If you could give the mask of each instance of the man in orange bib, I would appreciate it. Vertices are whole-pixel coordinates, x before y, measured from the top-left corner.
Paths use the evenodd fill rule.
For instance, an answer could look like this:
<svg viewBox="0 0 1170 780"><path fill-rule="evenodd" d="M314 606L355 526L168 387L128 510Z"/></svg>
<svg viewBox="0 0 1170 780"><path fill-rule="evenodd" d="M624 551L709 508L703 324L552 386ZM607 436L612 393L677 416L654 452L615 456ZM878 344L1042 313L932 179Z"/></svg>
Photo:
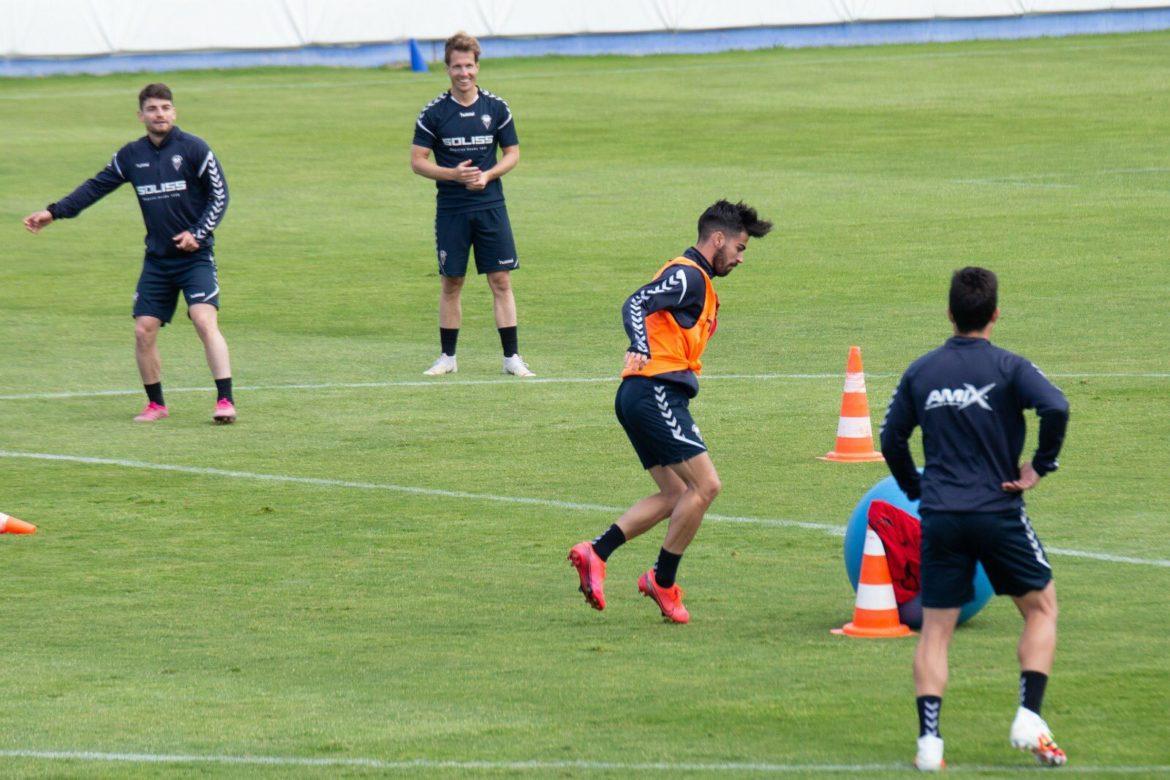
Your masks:
<svg viewBox="0 0 1170 780"><path fill-rule="evenodd" d="M683 592L674 580L683 553L694 537L706 511L720 490L720 481L699 430L688 410L689 400L697 395L702 353L716 329L719 303L712 280L727 275L741 262L750 237L763 237L773 225L758 218L756 210L745 204L719 200L699 216L697 244L663 266L652 281L629 297L623 307L623 319L630 342L614 409L642 463L659 490L636 503L596 539L579 543L570 550L569 559L578 572L581 590L591 607L605 609L604 584L606 561L614 549L670 517L670 523L655 566L639 578L640 593L653 599L668 622L687 623L690 615L682 603Z"/></svg>

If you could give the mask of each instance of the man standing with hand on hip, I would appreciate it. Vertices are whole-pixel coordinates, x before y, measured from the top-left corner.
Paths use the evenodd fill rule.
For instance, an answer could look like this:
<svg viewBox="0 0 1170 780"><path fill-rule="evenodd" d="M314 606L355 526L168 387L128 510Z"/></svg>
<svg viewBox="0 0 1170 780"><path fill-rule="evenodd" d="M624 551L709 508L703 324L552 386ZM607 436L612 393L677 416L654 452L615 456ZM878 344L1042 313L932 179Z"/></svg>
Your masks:
<svg viewBox="0 0 1170 780"><path fill-rule="evenodd" d="M924 772L943 769L943 743L939 726L942 698L948 679L948 650L962 605L972 599L976 563L981 563L996 593L1012 597L1025 622L1017 648L1020 667L1019 706L1009 731L1011 746L1033 753L1042 765L1063 766L1068 758L1056 744L1039 711L1055 653L1057 606L1051 566L1024 510L1023 492L1036 486L1042 476L1055 471L1068 420L1068 404L1063 394L1028 360L993 345L988 339L999 316L996 274L980 267L966 267L952 274L948 311L955 333L942 346L911 363L894 393L881 432L882 454L902 490L912 500L921 498L923 626L913 663L920 731L915 765ZM1040 418L1038 446L1029 463L1019 463L1025 439L1024 409L1035 408ZM922 428L925 468L920 477L907 443L915 426Z"/></svg>

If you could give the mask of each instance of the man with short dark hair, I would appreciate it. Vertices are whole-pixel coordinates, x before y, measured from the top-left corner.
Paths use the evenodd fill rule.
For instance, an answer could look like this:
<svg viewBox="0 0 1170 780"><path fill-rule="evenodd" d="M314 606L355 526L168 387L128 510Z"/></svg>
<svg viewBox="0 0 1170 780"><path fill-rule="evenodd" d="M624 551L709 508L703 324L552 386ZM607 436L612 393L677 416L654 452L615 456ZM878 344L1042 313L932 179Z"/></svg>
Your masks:
<svg viewBox="0 0 1170 780"><path fill-rule="evenodd" d="M435 224L436 248L441 285L439 308L441 355L424 374L433 377L457 372L456 347L461 321L461 297L470 249L474 247L477 273L486 274L493 297L494 316L503 350L503 372L521 377L535 376L518 352L517 314L510 274L519 264L500 179L519 162L520 150L513 116L506 101L477 86L480 46L475 38L461 31L445 42L445 63L452 87L425 106L416 121L410 164L416 174L436 181L437 201ZM497 163L497 146L504 152Z"/></svg>
<svg viewBox="0 0 1170 780"><path fill-rule="evenodd" d="M567 556L579 574L580 590L589 604L600 611L605 607L604 585L606 561L616 548L670 517L669 526L655 566L639 578L640 593L654 600L667 622L686 623L690 620L676 576L681 557L694 537L707 510L722 486L699 430L689 412L689 400L697 395L702 353L716 329L719 303L712 278L727 276L742 260L750 237L764 237L773 225L758 218L756 210L744 204L719 200L699 216L697 244L663 266L652 281L630 296L623 307L623 319L630 342L614 409L641 462L658 487L658 492L637 502L596 539L575 544Z"/></svg>
<svg viewBox="0 0 1170 780"><path fill-rule="evenodd" d="M158 330L172 319L180 290L186 299L188 314L204 346L205 355L216 386L215 423L230 423L236 421L228 347L218 325L219 285L214 254L214 231L223 219L228 203L227 185L215 155L203 140L175 126L176 112L171 91L165 84L153 83L140 91L138 117L145 127L147 135L120 148L104 169L61 200L25 218L24 223L29 232L38 233L55 220L72 218L126 182L133 183L147 230L145 259L134 297L136 359L149 403L134 421L151 422L169 417L161 386L161 360L157 347Z"/></svg>
<svg viewBox="0 0 1170 780"><path fill-rule="evenodd" d="M920 727L916 767L935 772L944 766L939 716L948 674L947 652L962 606L972 599L976 562L982 564L997 594L1010 595L1025 620L1018 648L1020 667L1020 702L1008 736L1013 747L1032 752L1041 764L1059 766L1067 761L1039 712L1055 651L1057 606L1051 567L1025 512L1022 493L1036 485L1042 476L1055 471L1068 420L1068 402L1030 361L991 344L990 333L999 316L996 275L984 268L966 267L952 274L948 314L954 326L954 337L910 365L893 394L881 432L882 454L902 490L913 500L921 499L923 626L913 665ZM1038 446L1029 463L1018 464L1025 440L1024 409L1035 408L1040 418ZM907 442L915 426L922 427L925 468L919 476Z"/></svg>

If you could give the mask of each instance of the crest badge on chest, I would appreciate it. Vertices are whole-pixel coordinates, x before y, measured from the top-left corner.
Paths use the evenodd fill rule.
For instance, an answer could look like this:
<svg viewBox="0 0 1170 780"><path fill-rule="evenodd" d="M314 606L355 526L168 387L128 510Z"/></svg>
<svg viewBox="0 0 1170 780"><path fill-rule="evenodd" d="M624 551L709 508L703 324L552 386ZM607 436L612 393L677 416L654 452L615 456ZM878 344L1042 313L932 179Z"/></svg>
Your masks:
<svg viewBox="0 0 1170 780"><path fill-rule="evenodd" d="M485 130L489 129L492 121L492 117L488 114L483 114L480 118L485 128Z"/></svg>
<svg viewBox="0 0 1170 780"><path fill-rule="evenodd" d="M171 161L173 165L175 170L178 171L182 165L183 159L180 155L177 154L172 156Z"/></svg>

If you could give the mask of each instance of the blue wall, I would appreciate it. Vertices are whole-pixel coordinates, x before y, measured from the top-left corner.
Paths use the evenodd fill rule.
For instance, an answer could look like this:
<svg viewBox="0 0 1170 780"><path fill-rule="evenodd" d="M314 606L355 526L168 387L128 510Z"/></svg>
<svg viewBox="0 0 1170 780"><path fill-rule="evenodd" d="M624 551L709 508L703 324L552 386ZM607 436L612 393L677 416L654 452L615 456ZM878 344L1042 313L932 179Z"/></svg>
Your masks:
<svg viewBox="0 0 1170 780"><path fill-rule="evenodd" d="M496 57L567 55L701 53L735 50L893 44L1140 32L1170 29L1170 7L1140 10L1050 14L1011 17L846 23L826 25L677 32L583 35L536 38L489 38L482 41L486 56ZM67 59L0 59L0 76L42 76L64 74L98 74L224 68L295 66L373 67L410 62L407 42L348 46L315 46L296 49L93 56ZM421 49L431 62L442 58L442 42L424 42Z"/></svg>

